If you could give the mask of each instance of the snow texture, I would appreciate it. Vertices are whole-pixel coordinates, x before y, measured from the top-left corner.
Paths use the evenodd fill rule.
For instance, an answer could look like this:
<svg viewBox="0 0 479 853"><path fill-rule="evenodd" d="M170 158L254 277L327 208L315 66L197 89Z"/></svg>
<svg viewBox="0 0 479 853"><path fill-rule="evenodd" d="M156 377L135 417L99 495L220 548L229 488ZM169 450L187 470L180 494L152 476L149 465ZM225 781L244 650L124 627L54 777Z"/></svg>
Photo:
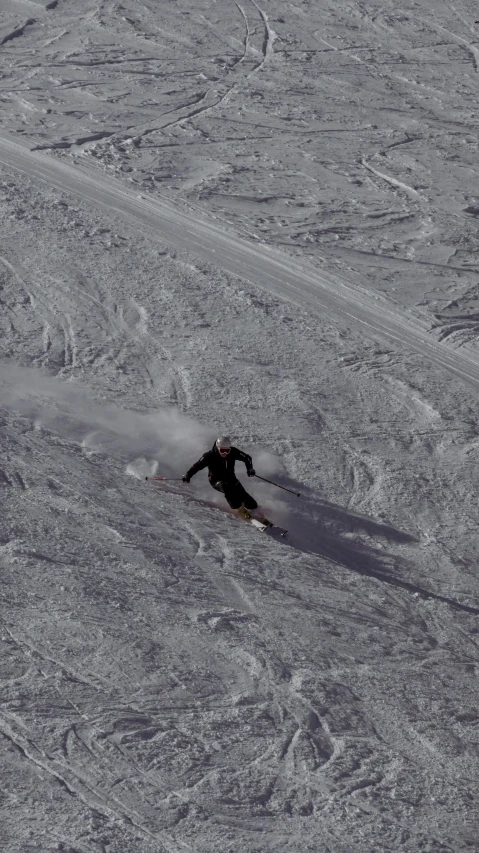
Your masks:
<svg viewBox="0 0 479 853"><path fill-rule="evenodd" d="M477 103L479 59L477 9L471 1L343 2L303 0L3 0L0 24L1 97L0 152L0 496L1 625L0 630L0 849L10 853L478 853L479 512L477 507L479 438L478 131ZM275 529L263 533L233 517L202 471L187 486L178 479L222 432L252 455L256 473L296 493L238 474L272 521L289 529L284 540Z"/></svg>

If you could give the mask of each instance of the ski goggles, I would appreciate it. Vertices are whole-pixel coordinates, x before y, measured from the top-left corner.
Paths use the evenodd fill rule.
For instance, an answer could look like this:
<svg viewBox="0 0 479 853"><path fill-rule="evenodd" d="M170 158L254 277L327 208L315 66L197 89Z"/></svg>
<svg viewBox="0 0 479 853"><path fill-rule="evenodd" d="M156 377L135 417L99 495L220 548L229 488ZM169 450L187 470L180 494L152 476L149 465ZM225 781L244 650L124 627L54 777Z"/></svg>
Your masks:
<svg viewBox="0 0 479 853"><path fill-rule="evenodd" d="M222 456L227 456L230 452L230 448L219 448L219 454Z"/></svg>

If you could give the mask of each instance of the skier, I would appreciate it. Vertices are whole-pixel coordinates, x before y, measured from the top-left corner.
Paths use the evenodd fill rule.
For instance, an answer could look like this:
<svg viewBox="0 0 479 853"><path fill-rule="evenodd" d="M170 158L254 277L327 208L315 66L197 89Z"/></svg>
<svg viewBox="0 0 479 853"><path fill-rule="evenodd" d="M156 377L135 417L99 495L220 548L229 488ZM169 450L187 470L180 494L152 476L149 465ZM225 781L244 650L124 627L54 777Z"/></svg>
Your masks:
<svg viewBox="0 0 479 853"><path fill-rule="evenodd" d="M208 466L208 478L211 485L215 490L223 493L231 508L244 518L250 518L249 510L257 510L258 505L254 498L248 494L237 478L235 472L235 465L236 461L244 462L249 477L255 476L255 471L253 467L251 456L232 446L230 438L226 436L220 436L215 442L212 449L203 454L197 462L191 466L182 479L186 484L199 471Z"/></svg>

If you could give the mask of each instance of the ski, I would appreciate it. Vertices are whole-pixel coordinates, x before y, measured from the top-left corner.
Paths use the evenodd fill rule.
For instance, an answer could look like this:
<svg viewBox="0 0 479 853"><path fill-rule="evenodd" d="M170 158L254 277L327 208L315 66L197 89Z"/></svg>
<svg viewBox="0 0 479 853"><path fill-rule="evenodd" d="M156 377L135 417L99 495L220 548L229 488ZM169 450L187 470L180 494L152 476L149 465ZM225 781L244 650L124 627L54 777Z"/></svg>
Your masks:
<svg viewBox="0 0 479 853"><path fill-rule="evenodd" d="M276 525L267 519L263 518L262 520L258 519L253 516L246 510L244 512L238 513L238 517L246 521L256 528L262 532L269 530L276 530L280 531L281 537L285 537L287 533L287 530Z"/></svg>
<svg viewBox="0 0 479 853"><path fill-rule="evenodd" d="M251 525L255 527L259 530L263 532L273 526L272 524L267 524L260 522L258 519L252 518L248 519L247 519Z"/></svg>

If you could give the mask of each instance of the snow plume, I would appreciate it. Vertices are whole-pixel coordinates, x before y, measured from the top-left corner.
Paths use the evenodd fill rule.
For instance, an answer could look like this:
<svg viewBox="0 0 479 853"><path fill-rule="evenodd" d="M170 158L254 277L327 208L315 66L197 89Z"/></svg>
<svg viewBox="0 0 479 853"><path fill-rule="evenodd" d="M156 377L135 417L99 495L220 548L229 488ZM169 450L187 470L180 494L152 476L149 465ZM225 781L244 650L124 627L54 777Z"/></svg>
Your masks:
<svg viewBox="0 0 479 853"><path fill-rule="evenodd" d="M47 376L35 369L0 363L0 408L19 413L31 419L36 428L43 428L81 444L86 453L96 452L125 459L142 457L144 461L128 465L127 472L138 476L153 474L159 467L164 476L178 476L213 443L215 436L213 429L202 424L173 407L165 407L146 414L124 409L107 402L102 403L92 399L84 388L74 382Z"/></svg>
<svg viewBox="0 0 479 853"><path fill-rule="evenodd" d="M219 432L172 407L165 407L146 413L137 412L93 399L84 387L72 381L48 376L33 368L0 363L0 409L18 413L30 419L36 429L45 429L81 445L86 456L96 453L125 460L127 473L140 479L148 476L180 477L212 444ZM282 468L279 458L265 449L247 447L238 439L240 447L253 455L253 462L257 471L267 478L276 475ZM284 493L280 494L269 485L255 480L253 489L256 499L261 503L284 513ZM224 498L211 489L205 477L199 475L191 487L197 495L223 506ZM245 482L243 465L239 465L237 473L248 489L252 485ZM236 444L236 437L232 433L231 438Z"/></svg>

